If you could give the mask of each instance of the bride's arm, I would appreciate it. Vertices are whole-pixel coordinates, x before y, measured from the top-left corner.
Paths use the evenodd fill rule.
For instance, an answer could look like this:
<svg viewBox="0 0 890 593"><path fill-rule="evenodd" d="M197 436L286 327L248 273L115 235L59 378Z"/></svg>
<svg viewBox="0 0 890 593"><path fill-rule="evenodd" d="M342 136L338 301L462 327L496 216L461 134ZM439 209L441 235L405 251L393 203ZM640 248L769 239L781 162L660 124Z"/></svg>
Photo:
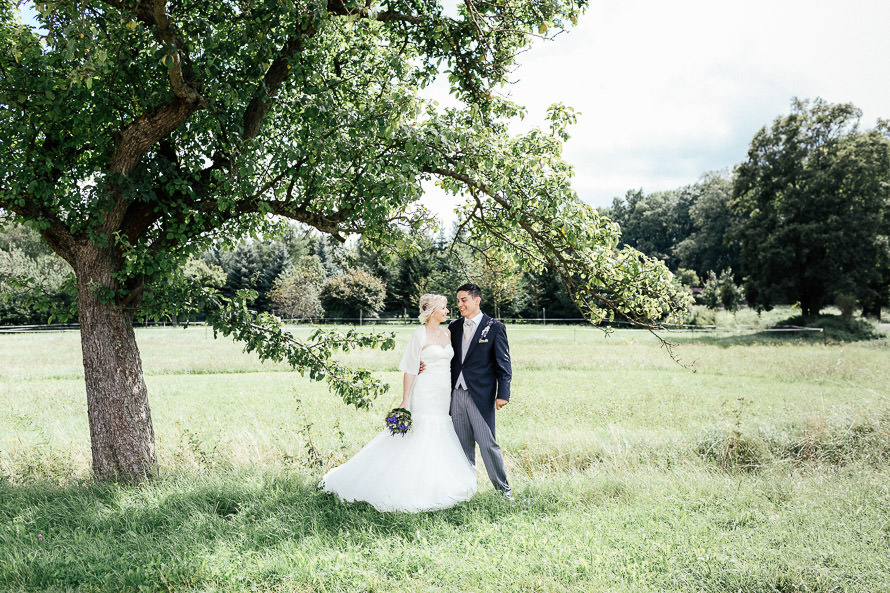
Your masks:
<svg viewBox="0 0 890 593"><path fill-rule="evenodd" d="M425 330L422 326L412 334L405 352L399 365L399 370L403 371L403 398L399 407L406 408L408 403L412 387L421 366L420 355L425 338Z"/></svg>
<svg viewBox="0 0 890 593"><path fill-rule="evenodd" d="M411 389L416 378L416 376L406 372L407 373L403 373L403 397L402 401L398 407L405 408L407 407L409 398L409 394L411 393Z"/></svg>

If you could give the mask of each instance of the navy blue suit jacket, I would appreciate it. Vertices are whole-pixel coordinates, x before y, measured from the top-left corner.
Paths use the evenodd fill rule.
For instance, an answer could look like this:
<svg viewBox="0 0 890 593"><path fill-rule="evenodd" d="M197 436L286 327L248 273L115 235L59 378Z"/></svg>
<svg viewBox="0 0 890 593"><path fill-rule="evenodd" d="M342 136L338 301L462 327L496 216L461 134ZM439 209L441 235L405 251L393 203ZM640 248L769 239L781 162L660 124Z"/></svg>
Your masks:
<svg viewBox="0 0 890 593"><path fill-rule="evenodd" d="M505 325L484 313L469 345L466 357L461 362L464 318L459 318L449 324L454 355L451 361L451 376L452 390L455 386L462 371L470 396L494 434L495 400L499 398L509 400L512 371Z"/></svg>

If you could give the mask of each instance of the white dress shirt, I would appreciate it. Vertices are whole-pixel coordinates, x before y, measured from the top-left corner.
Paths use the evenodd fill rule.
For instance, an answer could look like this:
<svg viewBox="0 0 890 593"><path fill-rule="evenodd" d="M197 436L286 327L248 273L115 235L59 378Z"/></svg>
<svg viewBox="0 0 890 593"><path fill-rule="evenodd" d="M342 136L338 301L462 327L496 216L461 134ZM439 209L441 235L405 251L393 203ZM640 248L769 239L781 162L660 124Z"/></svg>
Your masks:
<svg viewBox="0 0 890 593"><path fill-rule="evenodd" d="M468 340L467 336L466 327L464 327L464 334L462 344L463 349L461 353L462 361L465 354L465 350L468 350L472 337L477 329L483 317L483 313L481 311L468 320L473 323L473 329ZM467 388L462 371L457 380L456 386L466 390ZM464 322L466 322L466 317Z"/></svg>

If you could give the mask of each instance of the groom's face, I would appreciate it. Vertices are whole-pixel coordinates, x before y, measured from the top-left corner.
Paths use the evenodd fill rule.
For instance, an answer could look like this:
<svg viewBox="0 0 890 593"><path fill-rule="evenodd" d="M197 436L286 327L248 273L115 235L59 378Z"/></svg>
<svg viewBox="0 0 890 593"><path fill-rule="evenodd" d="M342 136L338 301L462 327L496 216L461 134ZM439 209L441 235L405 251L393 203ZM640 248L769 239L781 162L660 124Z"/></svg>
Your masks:
<svg viewBox="0 0 890 593"><path fill-rule="evenodd" d="M457 294L457 305L460 312L463 317L469 319L475 316L480 311L481 298L477 297L474 298L471 294L465 291L459 291Z"/></svg>

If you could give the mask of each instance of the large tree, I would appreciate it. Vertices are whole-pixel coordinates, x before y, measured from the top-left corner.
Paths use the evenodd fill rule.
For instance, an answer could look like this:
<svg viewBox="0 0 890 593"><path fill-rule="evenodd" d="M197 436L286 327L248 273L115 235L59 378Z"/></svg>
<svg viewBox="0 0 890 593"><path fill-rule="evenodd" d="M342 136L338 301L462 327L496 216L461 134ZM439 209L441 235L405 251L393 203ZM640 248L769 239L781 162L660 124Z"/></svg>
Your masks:
<svg viewBox="0 0 890 593"><path fill-rule="evenodd" d="M618 228L581 202L570 187L571 168L560 157L572 111L558 106L550 112L550 129L509 137L506 122L518 109L495 95L532 33L547 35L576 19L585 2L524 0L464 1L453 18L434 0L392 0L384 3L343 0L201 0L95 0L37 3L39 29L21 23L12 0L0 0L0 124L5 133L0 152L0 208L39 230L47 244L72 265L76 279L94 472L99 476L124 475L138 479L153 472L156 458L152 423L132 321L147 287L220 236L241 237L274 227L274 215L299 221L337 238L356 232L375 243L393 242L424 213L416 207L422 182L436 177L446 190L470 196L463 217L469 231L510 249L519 262L532 269L554 268L565 280L584 313L595 321L618 313L647 326L684 304L672 290L668 270L631 249L618 249ZM364 370L346 368L330 356L335 348L392 343L386 336L317 332L305 343L283 333L270 317L250 315L243 303L217 301L205 311L215 328L235 336L265 358L282 359L322 380L349 403L365 405L386 387ZM467 107L442 111L420 100L418 90L431 82L441 67L447 69L452 89Z"/></svg>
<svg viewBox="0 0 890 593"><path fill-rule="evenodd" d="M799 302L803 315L813 315L842 294L857 297L867 304L883 298L887 287L886 254L890 205L890 141L880 127L865 132L859 129L861 112L852 104L831 104L819 98L813 102L794 100L791 114L777 118L770 128L764 127L753 138L747 160L737 168L731 207L741 218L737 234L741 243L747 300L756 306L768 308L777 303Z"/></svg>

